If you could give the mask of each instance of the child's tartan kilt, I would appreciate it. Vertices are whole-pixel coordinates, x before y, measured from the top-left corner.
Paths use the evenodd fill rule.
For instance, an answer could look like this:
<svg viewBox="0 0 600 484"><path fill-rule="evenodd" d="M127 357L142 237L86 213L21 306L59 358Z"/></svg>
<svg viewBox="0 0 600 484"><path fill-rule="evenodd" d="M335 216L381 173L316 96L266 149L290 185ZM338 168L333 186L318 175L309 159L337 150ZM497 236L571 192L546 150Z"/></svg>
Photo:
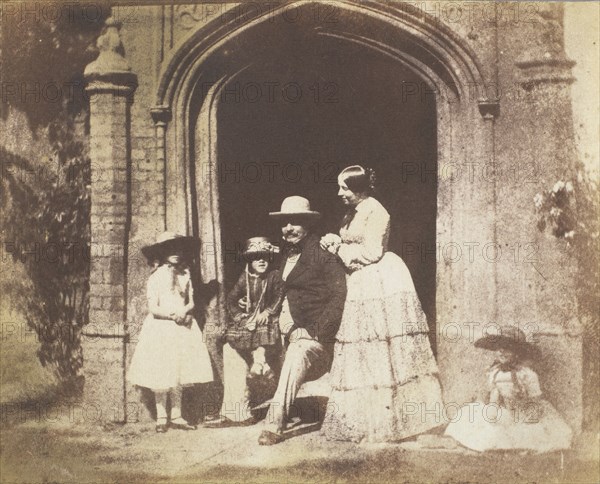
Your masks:
<svg viewBox="0 0 600 484"><path fill-rule="evenodd" d="M252 351L261 346L267 346L276 344L280 337L279 325L277 320L269 320L265 325L256 327L255 331L250 331L244 327L245 321L243 321L239 324L231 323L225 335L226 340L234 349L244 351Z"/></svg>

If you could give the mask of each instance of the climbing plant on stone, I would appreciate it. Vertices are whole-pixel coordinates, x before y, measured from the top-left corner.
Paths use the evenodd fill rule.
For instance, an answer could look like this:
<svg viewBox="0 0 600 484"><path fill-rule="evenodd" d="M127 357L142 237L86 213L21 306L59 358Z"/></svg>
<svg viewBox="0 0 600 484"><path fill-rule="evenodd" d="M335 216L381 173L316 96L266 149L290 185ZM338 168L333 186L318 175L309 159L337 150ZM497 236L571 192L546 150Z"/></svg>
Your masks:
<svg viewBox="0 0 600 484"><path fill-rule="evenodd" d="M584 350L584 374L592 380L597 380L600 373L600 368L597 356L600 346L600 320L598 316L600 287L600 258L598 248L600 237L600 199L597 181L588 173L583 164L578 162L576 176L571 180L559 180L550 188L534 197L535 209L538 215L538 229L543 232L547 229L559 240L563 241L576 259L578 266L576 289L579 315L585 336L583 340ZM595 384L593 389L589 389L583 398L595 402L600 398L599 388ZM584 426L597 425L597 421L592 418L590 422L584 422Z"/></svg>
<svg viewBox="0 0 600 484"><path fill-rule="evenodd" d="M0 219L3 228L4 250L25 267L26 279L12 281L7 285L13 304L25 318L29 327L34 330L40 343L38 354L41 364L51 366L62 380L71 380L76 377L82 364L79 340L81 328L87 322L89 281L89 162L79 141L71 141L75 146L65 145L63 154L56 152L57 168L55 179L36 177L26 182L13 174L26 170L32 163L0 147L0 159L5 167L10 166L2 180L2 203L5 208ZM69 150L80 151L79 155L65 157L64 152Z"/></svg>
<svg viewBox="0 0 600 484"><path fill-rule="evenodd" d="M9 149L10 132L0 136L0 161L2 165L0 226L4 254L8 254L24 268L25 277L6 284L12 304L35 332L40 343L38 354L41 363L54 369L64 382L77 382L82 363L80 333L88 318L89 295L90 207L90 165L84 120L87 115L82 74L84 66L98 54L88 48L101 29L105 18L111 13L107 10L93 19L78 10L55 19L32 21L9 18L3 19L0 56L2 64L3 84L7 89L2 101L2 119L17 111L25 115L26 123L21 123L20 128L31 132L33 138L41 141L37 150L22 149L18 155ZM23 88L30 94L23 95Z"/></svg>

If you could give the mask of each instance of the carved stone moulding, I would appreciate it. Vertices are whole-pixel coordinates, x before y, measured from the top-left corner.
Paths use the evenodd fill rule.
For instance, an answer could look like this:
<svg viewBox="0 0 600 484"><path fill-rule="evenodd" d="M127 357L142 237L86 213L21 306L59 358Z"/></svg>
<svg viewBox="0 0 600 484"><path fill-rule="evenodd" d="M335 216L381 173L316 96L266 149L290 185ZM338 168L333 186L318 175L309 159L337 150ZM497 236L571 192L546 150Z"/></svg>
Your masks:
<svg viewBox="0 0 600 484"><path fill-rule="evenodd" d="M544 83L572 83L575 79L572 74L571 69L576 63L562 55L557 56L547 53L541 58L528 58L517 61L515 65L519 68L518 77L518 83L526 89L530 89L539 84Z"/></svg>
<svg viewBox="0 0 600 484"><path fill-rule="evenodd" d="M170 107L165 105L155 106L150 109L150 113L155 125L160 125L165 126L171 120L172 114Z"/></svg>
<svg viewBox="0 0 600 484"><path fill-rule="evenodd" d="M492 100L479 100L478 103L479 112L484 119L494 119L498 117L500 113L500 102L496 98Z"/></svg>

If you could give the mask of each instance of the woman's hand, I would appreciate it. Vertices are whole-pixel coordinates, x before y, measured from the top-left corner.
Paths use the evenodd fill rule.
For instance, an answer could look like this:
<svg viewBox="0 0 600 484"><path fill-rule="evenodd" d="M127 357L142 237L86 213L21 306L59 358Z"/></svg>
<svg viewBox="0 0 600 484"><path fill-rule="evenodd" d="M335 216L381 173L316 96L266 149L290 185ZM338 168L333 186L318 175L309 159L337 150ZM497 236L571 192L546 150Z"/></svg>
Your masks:
<svg viewBox="0 0 600 484"><path fill-rule="evenodd" d="M249 319L245 325L245 328L250 331L254 331L257 326L265 325L268 322L269 314L266 310L257 314Z"/></svg>
<svg viewBox="0 0 600 484"><path fill-rule="evenodd" d="M340 244L334 244L336 245L332 245L328 246L326 250L333 254L333 255L337 255L338 251L340 247Z"/></svg>
<svg viewBox="0 0 600 484"><path fill-rule="evenodd" d="M320 240L320 244L323 249L326 250L335 255L338 251L342 241L339 235L330 233L323 236Z"/></svg>
<svg viewBox="0 0 600 484"><path fill-rule="evenodd" d="M188 328L192 327L191 326L193 321L193 319L192 315L189 314L185 314L187 315L183 318L181 323L179 324Z"/></svg>

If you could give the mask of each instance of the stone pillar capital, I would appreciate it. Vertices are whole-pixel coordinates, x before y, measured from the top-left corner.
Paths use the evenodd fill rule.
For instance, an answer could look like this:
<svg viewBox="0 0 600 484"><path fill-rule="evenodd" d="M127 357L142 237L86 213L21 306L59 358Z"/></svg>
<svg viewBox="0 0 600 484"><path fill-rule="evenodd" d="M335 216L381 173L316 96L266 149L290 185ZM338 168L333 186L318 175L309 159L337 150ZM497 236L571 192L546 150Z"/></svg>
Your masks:
<svg viewBox="0 0 600 484"><path fill-rule="evenodd" d="M486 120L492 120L498 117L500 110L500 105L499 100L479 100L478 105L479 111L482 117Z"/></svg>
<svg viewBox="0 0 600 484"><path fill-rule="evenodd" d="M572 83L575 79L572 74L571 69L576 63L569 59L562 53L554 54L547 52L538 57L534 56L524 56L515 63L519 70L519 81L521 85L527 88L542 83Z"/></svg>
<svg viewBox="0 0 600 484"><path fill-rule="evenodd" d="M162 105L160 106L155 106L150 109L150 113L155 124L155 126L165 126L171 119L171 110L169 106Z"/></svg>
<svg viewBox="0 0 600 484"><path fill-rule="evenodd" d="M86 91L91 92L120 94L124 96L130 96L137 87L137 75L132 70L124 56L124 50L120 35L121 22L111 17L106 20L104 31L97 40L96 44L100 52L97 59L87 65L84 71L84 76L88 84Z"/></svg>
<svg viewBox="0 0 600 484"><path fill-rule="evenodd" d="M517 69L517 80L524 89L530 90L537 86L542 86L554 84L571 84L574 80L571 70L575 62L567 58L564 46L564 5L559 2L536 2L530 25L524 27L524 33L521 37L522 46L521 53L515 62Z"/></svg>

